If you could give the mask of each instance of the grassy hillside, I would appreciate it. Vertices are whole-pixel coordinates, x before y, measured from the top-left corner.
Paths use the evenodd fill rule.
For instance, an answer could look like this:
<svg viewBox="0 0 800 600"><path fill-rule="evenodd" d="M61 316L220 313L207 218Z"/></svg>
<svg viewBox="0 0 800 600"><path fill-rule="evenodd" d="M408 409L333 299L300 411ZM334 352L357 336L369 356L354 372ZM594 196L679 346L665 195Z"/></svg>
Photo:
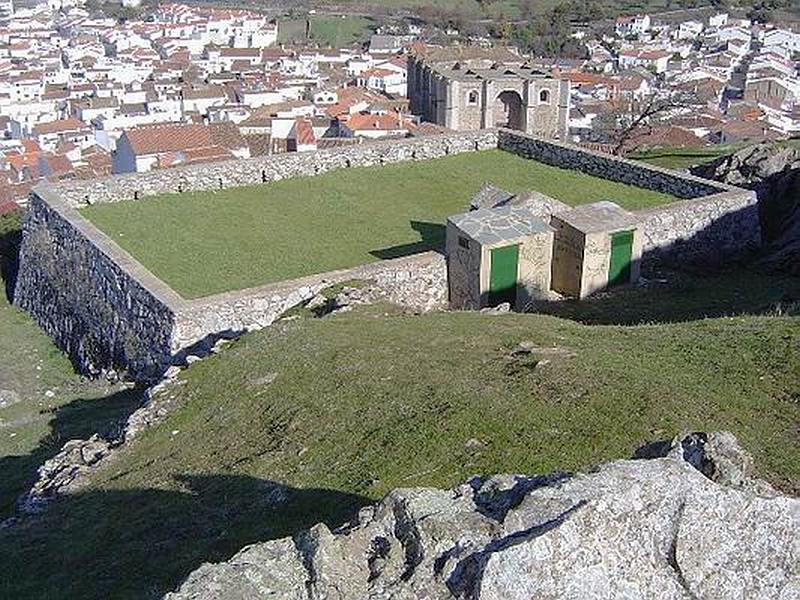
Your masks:
<svg viewBox="0 0 800 600"><path fill-rule="evenodd" d="M630 156L630 158L640 160L654 165L672 169L687 169L691 167L711 162L716 159L736 151L739 147L731 145L718 145L701 148L660 148L639 152Z"/></svg>
<svg viewBox="0 0 800 600"><path fill-rule="evenodd" d="M632 158L667 168L678 169L683 169L711 162L718 158L734 153L748 145L749 144L726 144L697 148L669 147L657 148L639 152L629 156ZM774 143L780 146L786 146L795 148L800 147L800 139L790 139Z"/></svg>
<svg viewBox="0 0 800 600"><path fill-rule="evenodd" d="M602 296L564 319L544 315L406 314L381 305L328 318L292 320L244 337L220 354L195 364L181 377L186 383L165 392L177 396L181 407L96 475L91 487L54 506L38 520L18 530L0 532L5 577L0 577L0 598L156 598L204 561L226 559L245 544L286 535L321 520L336 526L357 508L397 486L452 485L475 473L568 471L630 454L643 442L672 436L683 430L731 429L755 455L760 472L785 489L800 491L800 455L797 450L800 421L800 318L778 315L798 309L787 300L800 298L800 281L741 274L733 276L695 278L663 302L675 305L667 315L650 311L663 291L655 287L629 289L624 303L628 312L616 319L617 306ZM583 325L572 319L589 322L652 323L633 325ZM514 352L522 342L533 348L531 353ZM728 304L741 316L722 317ZM719 291L718 304L703 302Z"/></svg>
<svg viewBox="0 0 800 600"><path fill-rule="evenodd" d="M310 41L315 42L324 47L338 48L359 45L368 41L376 26L373 20L366 17L352 16L331 16L315 15L310 17L279 19L279 43L306 43L306 22L309 21L309 35Z"/></svg>
<svg viewBox="0 0 800 600"><path fill-rule="evenodd" d="M36 470L43 462L57 453L68 439L87 437L133 410L136 399L132 394L101 382L89 382L75 374L69 362L27 315L10 304L6 295L0 291L0 521L12 513L17 497L28 489L36 476ZM15 247L20 225L20 215L0 216L0 270L4 276L0 283L10 284L10 274L15 257Z"/></svg>
<svg viewBox="0 0 800 600"><path fill-rule="evenodd" d="M435 160L339 170L314 177L300 177L261 185L197 193L161 195L138 202L97 204L81 210L83 214L185 297L195 297L269 283L429 250L443 246L445 217L466 211L469 200L487 180L513 192L536 190L574 205L610 198L629 210L644 208L675 201L675 197L547 165L498 150L453 155Z"/></svg>

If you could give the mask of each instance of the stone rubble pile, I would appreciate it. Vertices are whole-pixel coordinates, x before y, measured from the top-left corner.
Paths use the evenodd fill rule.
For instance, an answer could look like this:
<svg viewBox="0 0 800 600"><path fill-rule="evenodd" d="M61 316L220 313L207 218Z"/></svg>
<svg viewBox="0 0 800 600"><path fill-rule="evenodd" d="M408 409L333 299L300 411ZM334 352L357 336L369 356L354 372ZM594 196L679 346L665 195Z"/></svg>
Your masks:
<svg viewBox="0 0 800 600"><path fill-rule="evenodd" d="M99 462L111 452L112 442L102 438L97 433L86 440L71 440L66 443L58 454L41 465L37 471L38 479L27 493L18 500L18 509L21 513L30 514L40 512L51 499L71 486L91 472Z"/></svg>
<svg viewBox="0 0 800 600"><path fill-rule="evenodd" d="M230 600L260 598L303 599L480 599L484 600L575 599L628 599L657 598L661 600L800 599L800 500L781 495L751 477L752 461L730 434L694 434L645 449L650 459L612 461L584 474L539 476L507 475L473 479L453 490L397 489L376 505L363 509L354 523L332 533L323 523L293 537L249 545L225 563L202 565L167 600Z"/></svg>
<svg viewBox="0 0 800 600"><path fill-rule="evenodd" d="M19 498L17 504L18 512L23 515L41 512L54 499L79 488L98 467L102 461L110 457L117 448L136 437L140 432L162 420L174 407L174 395L167 393L169 387L184 383L176 378L180 372L179 367L172 367L164 375L159 383L142 391L142 405L124 421L120 423L105 435L95 434L86 440L78 439L67 441L59 452L40 466L37 471L37 479L27 493Z"/></svg>

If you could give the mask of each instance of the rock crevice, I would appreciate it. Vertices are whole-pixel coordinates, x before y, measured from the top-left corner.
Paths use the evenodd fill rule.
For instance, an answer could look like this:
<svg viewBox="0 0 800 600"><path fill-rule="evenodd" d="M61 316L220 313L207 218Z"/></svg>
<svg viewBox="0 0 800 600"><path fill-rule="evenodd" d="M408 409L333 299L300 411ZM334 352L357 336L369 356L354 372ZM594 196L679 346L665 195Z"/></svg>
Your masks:
<svg viewBox="0 0 800 600"><path fill-rule="evenodd" d="M598 598L701 600L735 598L800 598L800 500L786 497L752 478L750 458L728 433L683 435L650 458L609 462L586 474L531 477L508 475L474 479L453 490L397 489L376 505L362 510L355 522L333 533L321 524L292 538L254 544L224 563L202 565L167 599L174 600L232 600L248 598L361 599L410 599L415 598L483 600Z"/></svg>

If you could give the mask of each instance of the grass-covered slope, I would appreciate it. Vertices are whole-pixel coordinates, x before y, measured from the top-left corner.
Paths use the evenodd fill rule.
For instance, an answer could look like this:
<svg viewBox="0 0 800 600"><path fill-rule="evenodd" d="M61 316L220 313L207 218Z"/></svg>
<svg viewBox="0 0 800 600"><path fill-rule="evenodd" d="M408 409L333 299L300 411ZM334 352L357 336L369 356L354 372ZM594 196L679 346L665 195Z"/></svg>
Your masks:
<svg viewBox="0 0 800 600"><path fill-rule="evenodd" d="M6 294L0 288L0 520L12 514L17 498L28 489L35 479L38 467L58 452L68 439L87 437L135 409L136 395L101 382L90 382L76 375L68 360L25 313L11 305ZM21 212L0 216L0 287L11 288L21 223Z"/></svg>
<svg viewBox="0 0 800 600"><path fill-rule="evenodd" d="M308 38L324 47L338 48L350 46L357 46L367 41L376 27L376 23L371 18L356 16L336 16L314 15L301 18L287 18L279 20L279 44L306 43L306 28L308 24Z"/></svg>
<svg viewBox="0 0 800 600"><path fill-rule="evenodd" d="M530 161L498 149L457 155L434 160L336 171L319 176L289 179L268 184L201 193L162 195L140 201L95 205L82 210L83 214L186 298L255 286L438 248L443 244L445 217L467 210L469 200L485 182L492 182L512 192L537 190L572 205L610 199L631 210L674 201L674 197Z"/></svg>
<svg viewBox="0 0 800 600"><path fill-rule="evenodd" d="M800 489L800 454L797 450L800 421L800 318L783 316L740 316L705 319L698 299L715 288L713 277L700 281L682 315L675 308L670 319L684 322L620 326L590 326L551 316L460 313L409 315L381 305L327 318L285 321L235 342L222 353L193 365L167 393L177 397L180 407L97 474L89 488L52 507L40 519L14 531L0 532L4 576L0 577L0 598L156 598L204 561L225 559L246 544L289 534L320 520L339 525L359 506L398 486L450 486L475 473L518 472L532 473L584 468L603 460L627 456L645 441L670 437L683 430L731 429L754 455L760 472L789 491ZM755 276L745 284L766 289L736 311L779 315L782 297L800 295L800 281L772 282ZM644 288L628 295L629 311L648 308L652 290ZM275 481L290 487L285 492L273 487ZM514 352L523 342L532 352ZM621 321L637 321L630 312Z"/></svg>

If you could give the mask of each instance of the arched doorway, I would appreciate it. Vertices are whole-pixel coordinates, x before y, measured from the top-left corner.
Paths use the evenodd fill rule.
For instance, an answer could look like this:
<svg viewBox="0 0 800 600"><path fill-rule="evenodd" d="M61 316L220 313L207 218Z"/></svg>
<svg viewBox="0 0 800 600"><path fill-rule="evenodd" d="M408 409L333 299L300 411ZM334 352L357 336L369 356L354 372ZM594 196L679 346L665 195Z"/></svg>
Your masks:
<svg viewBox="0 0 800 600"><path fill-rule="evenodd" d="M518 130L523 130L522 117L522 98L517 92L508 90L502 92L498 95L494 104L494 127L505 127Z"/></svg>

